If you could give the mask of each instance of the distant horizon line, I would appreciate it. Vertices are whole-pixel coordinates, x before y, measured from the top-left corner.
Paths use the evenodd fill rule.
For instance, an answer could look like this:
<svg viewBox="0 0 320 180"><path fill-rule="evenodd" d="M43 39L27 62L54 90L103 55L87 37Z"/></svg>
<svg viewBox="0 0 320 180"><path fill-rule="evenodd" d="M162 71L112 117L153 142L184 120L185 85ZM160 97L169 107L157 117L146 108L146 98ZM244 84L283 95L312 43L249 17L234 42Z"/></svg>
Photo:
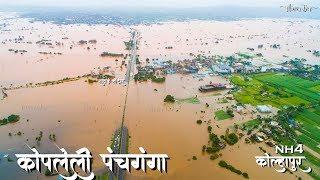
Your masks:
<svg viewBox="0 0 320 180"><path fill-rule="evenodd" d="M293 3L286 3L288 4L270 5L263 5L265 6L259 5L246 5L248 4L242 5L238 4L238 5L231 4L219 5L206 5L186 6L176 6L160 5L162 6L156 5L142 5L144 6L138 5L102 5L104 6L98 5L89 6L83 5L75 5L77 6L71 5L25 5L21 4L17 5L9 5L11 4L1 6L0 9L4 9L8 8L12 9L31 8L54 8L75 9L94 9L115 8L138 8L136 9L144 8L161 9L163 8L175 10L184 9L189 9L198 8L196 9L205 8L223 8L227 7L248 8L270 8L274 9L275 8L279 8L284 5L288 5ZM292 4L294 5L301 6L305 4L303 4Z"/></svg>
<svg viewBox="0 0 320 180"><path fill-rule="evenodd" d="M148 22L148 23L160 21L175 20L188 20L192 19L207 20L231 20L245 18L291 18L314 19L320 20L320 8L311 12L287 12L284 8L272 6L255 6L233 5L225 5L186 7L160 7L153 6L148 8L140 7L133 8L130 6L91 7L51 6L34 5L30 6L12 6L0 7L0 11L17 13L25 17L29 17L38 20L43 20L52 21L58 23L82 23L87 21L91 18L93 24L100 23L113 23L114 20L124 24L136 24ZM77 18L69 20L74 16L79 17ZM113 18L104 18L107 16Z"/></svg>

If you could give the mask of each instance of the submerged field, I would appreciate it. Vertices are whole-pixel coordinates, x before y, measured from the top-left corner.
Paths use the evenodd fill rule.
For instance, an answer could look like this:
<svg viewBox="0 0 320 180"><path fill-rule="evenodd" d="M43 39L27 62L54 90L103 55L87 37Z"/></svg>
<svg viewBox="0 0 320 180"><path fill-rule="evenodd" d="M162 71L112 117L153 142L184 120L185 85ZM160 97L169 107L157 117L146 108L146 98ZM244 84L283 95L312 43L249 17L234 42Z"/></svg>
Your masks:
<svg viewBox="0 0 320 180"><path fill-rule="evenodd" d="M290 106L298 106L302 107L302 111L298 112L292 119L288 118L288 124L292 125L292 121L299 123L299 128L297 128L297 142L305 145L306 146L304 155L307 157L308 161L307 165L315 167L313 173L310 175L316 178L320 178L320 172L317 170L320 164L320 108L319 104L320 96L320 91L319 87L320 81L312 81L282 73L264 73L247 76L236 75L231 78L232 83L236 85L240 88L234 95L238 102L245 104L260 105L271 105L280 109L285 109ZM297 144L283 137L281 143L286 144Z"/></svg>
<svg viewBox="0 0 320 180"><path fill-rule="evenodd" d="M220 110L215 112L215 116L217 119L218 120L223 120L231 118L232 116L225 112L226 111Z"/></svg>

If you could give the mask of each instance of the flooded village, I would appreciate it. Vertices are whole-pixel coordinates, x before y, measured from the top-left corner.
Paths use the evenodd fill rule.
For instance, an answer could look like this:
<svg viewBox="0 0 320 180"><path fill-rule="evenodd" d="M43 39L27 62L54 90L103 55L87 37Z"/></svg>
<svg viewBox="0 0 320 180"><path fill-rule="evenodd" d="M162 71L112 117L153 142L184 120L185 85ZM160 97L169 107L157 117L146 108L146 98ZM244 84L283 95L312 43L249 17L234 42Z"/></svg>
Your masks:
<svg viewBox="0 0 320 180"><path fill-rule="evenodd" d="M94 157L93 170L99 172L97 178L104 179L106 170L98 154L106 152L106 148L119 143L119 127L125 125L128 131L127 152L138 153L138 148L142 147L149 153L165 153L169 155L168 172L162 174L156 171L124 173L125 179L223 179L319 179L320 149L319 129L320 103L320 56L320 20L288 19L255 19L228 21L203 21L165 22L150 24L118 25L88 24L59 24L43 21L36 21L13 14L0 13L0 142L0 176L6 179L58 179L56 175L36 172L26 173L17 167L14 154L31 152L26 145L37 148L39 152L48 153L59 152L59 148L63 147L69 152L73 152L83 147L90 149ZM254 157L266 153L275 154L274 148L276 144L292 144L298 142L304 143L306 160L304 165L313 168L312 173L308 174L301 171L278 173L272 168L262 168L257 165ZM136 56L132 56L133 43L131 37L133 31L138 33L136 48ZM133 67L128 83L126 83L126 74L129 67Z"/></svg>

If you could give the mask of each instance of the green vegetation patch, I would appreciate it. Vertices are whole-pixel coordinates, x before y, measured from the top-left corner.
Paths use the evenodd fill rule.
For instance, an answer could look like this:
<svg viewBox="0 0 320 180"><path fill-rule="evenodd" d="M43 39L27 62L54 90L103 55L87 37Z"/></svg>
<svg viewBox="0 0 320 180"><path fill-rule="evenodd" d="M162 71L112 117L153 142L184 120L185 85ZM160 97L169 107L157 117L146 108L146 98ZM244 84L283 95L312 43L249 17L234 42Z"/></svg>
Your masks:
<svg viewBox="0 0 320 180"><path fill-rule="evenodd" d="M315 91L320 92L320 85L317 85L312 87L309 89Z"/></svg>
<svg viewBox="0 0 320 180"><path fill-rule="evenodd" d="M222 135L221 138L225 140L229 145L233 145L237 143L239 139L237 135L235 133L231 133L227 132L226 135Z"/></svg>
<svg viewBox="0 0 320 180"><path fill-rule="evenodd" d="M251 59L257 56L247 53L237 53L239 57L240 56L242 58L247 59Z"/></svg>
<svg viewBox="0 0 320 180"><path fill-rule="evenodd" d="M160 77L152 76L151 78L152 82L161 83L165 82L166 77L165 79L165 77Z"/></svg>
<svg viewBox="0 0 320 180"><path fill-rule="evenodd" d="M302 124L299 130L299 131L304 134L300 135L299 134L298 140L302 143L307 146L314 151L320 154L320 118L319 111L317 110L311 109L307 109L300 113L295 117L297 121L301 123Z"/></svg>
<svg viewBox="0 0 320 180"><path fill-rule="evenodd" d="M249 179L249 177L247 173L243 172L242 172L226 162L222 160L218 163L219 166L229 170L232 172L233 172L239 175L242 175L244 178Z"/></svg>
<svg viewBox="0 0 320 180"><path fill-rule="evenodd" d="M219 120L223 120L232 118L232 116L226 112L222 110L217 111L215 113L215 117Z"/></svg>
<svg viewBox="0 0 320 180"><path fill-rule="evenodd" d="M220 100L219 103L228 103L228 100L224 98Z"/></svg>
<svg viewBox="0 0 320 180"><path fill-rule="evenodd" d="M318 80L313 81L283 73L261 73L248 76L235 75L231 77L231 82L238 87L238 91L233 92L235 99L239 102L245 104L259 105L262 104L271 105L285 111L289 107L295 106L302 109L294 114L283 116L282 120L277 122L282 123L282 127L288 127L285 131L291 131L298 130L301 134L295 136L295 138L298 142L303 144L315 152L320 154L320 95L320 81ZM283 136L275 131L272 131L273 139L279 143L285 145L293 145L297 143L292 139L286 136ZM320 164L320 160L305 150L304 154L307 158L306 165L316 169ZM245 129L249 129L257 125L259 121L253 120L244 125ZM320 179L320 172L314 171L309 175L316 179ZM292 121L299 123L299 126L294 129Z"/></svg>
<svg viewBox="0 0 320 180"><path fill-rule="evenodd" d="M86 81L90 84L94 83L99 81L95 80L97 79L90 79L90 78Z"/></svg>
<svg viewBox="0 0 320 180"><path fill-rule="evenodd" d="M284 90L296 96L308 101L313 102L317 102L320 100L320 96L319 93L311 88L320 84L320 81L312 81L286 74L265 74L263 75L259 75L255 76L255 79L259 80L262 82L267 83L267 84L276 88L284 88Z"/></svg>
<svg viewBox="0 0 320 180"><path fill-rule="evenodd" d="M311 149L316 152L320 154L320 143L308 136L304 134L298 136L298 140Z"/></svg>
<svg viewBox="0 0 320 180"><path fill-rule="evenodd" d="M314 87L319 87L320 81L312 81L304 79L290 75L281 73L262 73L249 76L244 76L236 75L231 78L231 82L239 87L240 87L240 91L234 93L235 99L240 102L246 104L258 105L263 104L269 104L275 107L282 108L285 106L305 104L307 105L315 102L319 102L320 98L319 91Z"/></svg>
<svg viewBox="0 0 320 180"><path fill-rule="evenodd" d="M313 125L317 127L320 127L320 115L319 115L316 113L309 110L305 110L297 116L297 119L304 124L310 123L308 124Z"/></svg>
<svg viewBox="0 0 320 180"><path fill-rule="evenodd" d="M260 119L255 119L248 121L242 124L243 128L247 131L257 128L262 122Z"/></svg>
<svg viewBox="0 0 320 180"><path fill-rule="evenodd" d="M109 179L109 175L108 172L104 172L104 173L100 175L96 175L95 179L98 180L108 180Z"/></svg>
<svg viewBox="0 0 320 180"><path fill-rule="evenodd" d="M186 103L199 104L200 102L200 100L196 97L192 97L188 98L182 99L177 99L177 102L182 103Z"/></svg>
<svg viewBox="0 0 320 180"><path fill-rule="evenodd" d="M170 95L167 95L164 100L164 102L174 103L175 101L175 100L174 96Z"/></svg>
<svg viewBox="0 0 320 180"><path fill-rule="evenodd" d="M126 51L127 50L131 50L133 46L133 44L134 44L132 40L128 41L124 41Z"/></svg>
<svg viewBox="0 0 320 180"><path fill-rule="evenodd" d="M320 57L320 51L314 50L313 53L314 56L319 57Z"/></svg>
<svg viewBox="0 0 320 180"><path fill-rule="evenodd" d="M303 104L310 104L310 102L301 98L296 96L291 96L293 97L285 98L281 98L280 101L281 104L288 104L297 106Z"/></svg>
<svg viewBox="0 0 320 180"><path fill-rule="evenodd" d="M149 72L139 71L138 73L134 75L134 79L137 83L138 80L138 82L142 82L150 80L153 82L157 83L161 83L165 82L166 78L164 77L159 77L155 76L153 72Z"/></svg>
<svg viewBox="0 0 320 180"><path fill-rule="evenodd" d="M0 121L0 125L5 125L9 123L14 123L19 121L20 120L20 116L18 115L13 114L9 116L8 117L1 120Z"/></svg>
<svg viewBox="0 0 320 180"><path fill-rule="evenodd" d="M104 52L99 55L102 57L122 57L125 55L121 53L122 54L118 53Z"/></svg>
<svg viewBox="0 0 320 180"><path fill-rule="evenodd" d="M210 97L217 96L221 95L221 93L207 93L204 95L200 97Z"/></svg>
<svg viewBox="0 0 320 180"><path fill-rule="evenodd" d="M203 153L205 150L208 154L212 154L211 155L216 153L220 151L220 150L224 148L224 146L217 135L215 134L210 132L209 135L209 145L207 146L203 146Z"/></svg>

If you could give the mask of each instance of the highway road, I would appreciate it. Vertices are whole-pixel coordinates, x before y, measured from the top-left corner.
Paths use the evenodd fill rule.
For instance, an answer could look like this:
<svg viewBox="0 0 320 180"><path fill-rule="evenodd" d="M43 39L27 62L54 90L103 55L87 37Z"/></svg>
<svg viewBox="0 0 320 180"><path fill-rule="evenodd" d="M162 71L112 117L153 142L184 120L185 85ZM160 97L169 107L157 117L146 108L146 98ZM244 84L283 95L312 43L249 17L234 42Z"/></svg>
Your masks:
<svg viewBox="0 0 320 180"><path fill-rule="evenodd" d="M124 124L125 117L127 104L127 100L129 91L129 87L131 76L134 75L134 70L136 62L137 52L137 37L138 33L136 31L132 31L131 33L131 37L132 45L130 51L130 58L127 65L127 69L124 82L126 86L126 91L121 122L121 127L116 130L115 129L114 138L114 146L110 148L112 148L114 153L117 154L126 154L127 152L127 146L129 136L127 127ZM124 180L125 172L125 171L118 168L116 164L113 165L114 169L113 173L108 170L109 178L107 179L111 180L115 179L120 180ZM95 172L95 174L103 174L105 171L105 169L101 169Z"/></svg>
<svg viewBox="0 0 320 180"><path fill-rule="evenodd" d="M130 81L131 74L134 75L134 70L136 62L137 52L137 32L135 31L133 31L131 36L132 36L131 39L132 43L133 43L131 48L130 51L130 58L127 65L127 69L125 78L125 82L128 86L129 85L129 81Z"/></svg>
<svg viewBox="0 0 320 180"><path fill-rule="evenodd" d="M128 62L126 75L125 80L126 86L126 92L124 105L122 119L121 125L120 148L120 154L125 154L127 153L127 149L128 137L129 137L127 128L124 124L125 117L127 104L127 100L129 91L130 80L132 75L134 75L134 70L136 62L137 52L137 35L138 35L136 31L132 31L131 42L132 40L132 45L130 51L130 58ZM125 171L118 168L117 173L117 179L120 180L124 180L125 172Z"/></svg>

